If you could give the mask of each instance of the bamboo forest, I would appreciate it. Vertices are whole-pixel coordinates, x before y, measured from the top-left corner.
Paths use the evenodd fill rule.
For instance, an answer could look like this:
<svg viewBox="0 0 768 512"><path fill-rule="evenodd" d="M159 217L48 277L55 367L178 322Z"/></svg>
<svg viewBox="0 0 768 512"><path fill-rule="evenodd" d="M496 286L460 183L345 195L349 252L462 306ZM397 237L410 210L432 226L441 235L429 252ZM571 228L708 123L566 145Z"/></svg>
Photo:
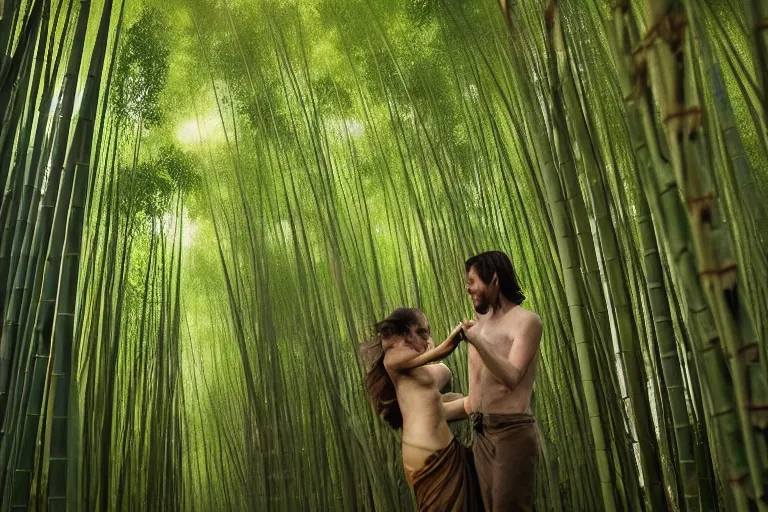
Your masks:
<svg viewBox="0 0 768 512"><path fill-rule="evenodd" d="M401 305L424 310L437 343L474 310L466 289L465 260L481 251L498 250L510 255L529 308L541 317L543 328L532 403L540 444L535 483L536 511L768 511L768 0L0 0L0 511L406 511L416 506L403 470L400 433L379 418L366 393L360 348L377 322ZM444 361L452 371L451 391L468 394L467 344L462 344ZM449 429L467 446L473 435L471 423L457 420Z"/></svg>

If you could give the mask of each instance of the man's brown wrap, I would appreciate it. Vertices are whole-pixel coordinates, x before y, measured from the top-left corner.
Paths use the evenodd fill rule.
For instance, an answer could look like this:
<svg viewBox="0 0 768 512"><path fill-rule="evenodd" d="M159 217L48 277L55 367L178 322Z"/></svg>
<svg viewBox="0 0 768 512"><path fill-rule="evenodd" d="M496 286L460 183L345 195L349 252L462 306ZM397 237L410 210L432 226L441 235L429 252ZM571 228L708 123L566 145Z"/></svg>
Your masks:
<svg viewBox="0 0 768 512"><path fill-rule="evenodd" d="M533 512L535 474L539 455L539 444L535 417L530 414L488 414L474 413L472 417L474 436L473 450L481 494L486 512Z"/></svg>

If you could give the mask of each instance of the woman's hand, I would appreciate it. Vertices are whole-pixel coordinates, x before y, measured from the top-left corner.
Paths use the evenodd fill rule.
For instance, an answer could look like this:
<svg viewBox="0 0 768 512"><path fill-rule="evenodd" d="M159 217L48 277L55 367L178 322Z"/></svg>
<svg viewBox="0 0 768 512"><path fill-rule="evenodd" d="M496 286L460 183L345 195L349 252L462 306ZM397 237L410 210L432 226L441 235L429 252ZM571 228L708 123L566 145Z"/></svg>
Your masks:
<svg viewBox="0 0 768 512"><path fill-rule="evenodd" d="M447 341L457 346L464 338L464 334L463 332L464 326L464 322L460 322L453 330L448 336Z"/></svg>

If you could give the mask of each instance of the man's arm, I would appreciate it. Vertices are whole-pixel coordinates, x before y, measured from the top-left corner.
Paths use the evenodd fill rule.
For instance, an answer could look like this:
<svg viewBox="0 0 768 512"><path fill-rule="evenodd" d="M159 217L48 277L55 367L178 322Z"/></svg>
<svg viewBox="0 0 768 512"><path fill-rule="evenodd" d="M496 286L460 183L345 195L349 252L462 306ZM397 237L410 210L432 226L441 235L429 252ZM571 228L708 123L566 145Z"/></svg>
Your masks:
<svg viewBox="0 0 768 512"><path fill-rule="evenodd" d="M450 400L445 399L447 395L443 395L443 406L445 413L447 422L462 420L469 418L466 405L468 398L457 393L452 393L449 395L458 395L458 397L454 397Z"/></svg>
<svg viewBox="0 0 768 512"><path fill-rule="evenodd" d="M541 321L538 316L533 316L522 329L514 341L507 359L496 353L491 349L486 338L479 331L471 332L478 327L473 326L466 330L467 339L476 349L487 369L497 378L504 383L508 389L513 390L517 386L535 357L538 349L542 331Z"/></svg>

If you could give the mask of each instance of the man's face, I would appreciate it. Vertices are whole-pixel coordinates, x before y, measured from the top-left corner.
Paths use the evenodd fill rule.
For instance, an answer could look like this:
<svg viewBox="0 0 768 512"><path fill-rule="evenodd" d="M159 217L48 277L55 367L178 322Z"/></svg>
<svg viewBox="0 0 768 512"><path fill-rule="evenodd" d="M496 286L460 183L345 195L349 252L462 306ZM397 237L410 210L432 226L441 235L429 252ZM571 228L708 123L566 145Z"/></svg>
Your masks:
<svg viewBox="0 0 768 512"><path fill-rule="evenodd" d="M466 283L466 291L471 297L474 309L479 314L485 314L491 306L494 299L491 287L485 284L477 273L474 266L472 266L467 274Z"/></svg>

